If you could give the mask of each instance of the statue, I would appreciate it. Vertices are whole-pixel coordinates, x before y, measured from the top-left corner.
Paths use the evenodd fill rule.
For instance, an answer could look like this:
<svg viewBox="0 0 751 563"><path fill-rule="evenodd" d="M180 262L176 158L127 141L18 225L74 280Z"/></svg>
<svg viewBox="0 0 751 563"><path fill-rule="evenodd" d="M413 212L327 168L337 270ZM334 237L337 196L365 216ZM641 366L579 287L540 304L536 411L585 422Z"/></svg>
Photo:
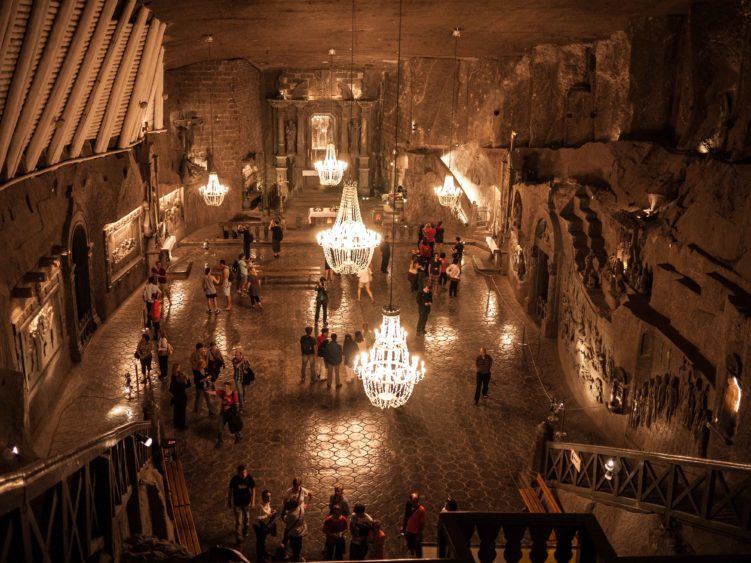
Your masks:
<svg viewBox="0 0 751 563"><path fill-rule="evenodd" d="M598 269L599 264L594 253L590 252L586 257L583 272L582 274L585 287L590 290L594 290L600 287L600 279Z"/></svg>
<svg viewBox="0 0 751 563"><path fill-rule="evenodd" d="M288 120L286 123L285 129L287 152L288 155L297 154L296 145L296 139L297 131L296 122L293 120Z"/></svg>

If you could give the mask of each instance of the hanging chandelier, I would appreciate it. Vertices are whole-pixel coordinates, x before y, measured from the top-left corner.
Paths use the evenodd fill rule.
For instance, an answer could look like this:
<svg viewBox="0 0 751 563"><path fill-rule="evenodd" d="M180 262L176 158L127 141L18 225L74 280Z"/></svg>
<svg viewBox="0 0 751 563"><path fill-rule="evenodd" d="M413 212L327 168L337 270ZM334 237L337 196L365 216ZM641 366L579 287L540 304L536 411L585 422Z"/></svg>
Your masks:
<svg viewBox="0 0 751 563"><path fill-rule="evenodd" d="M416 384L425 377L425 365L416 357L411 357L406 342L406 332L402 327L400 321L400 309L393 304L393 282L395 275L394 271L396 260L392 258L392 266L389 285L389 304L383 307L383 317L380 330L376 330L375 342L369 353L363 352L355 361L355 370L363 385L366 394L372 405L384 409L401 407L409 400ZM394 147L398 147L399 115L399 93L401 77L400 59L401 55L402 14L403 0L399 2L399 21L397 66L396 125L394 133ZM396 231L396 214L392 214L391 256L393 256ZM391 193L395 199L397 179L395 174Z"/></svg>
<svg viewBox="0 0 751 563"><path fill-rule="evenodd" d="M335 223L331 228L318 233L316 242L323 247L326 261L335 273L342 274L357 274L369 266L375 249L381 242L381 235L375 231L366 228L361 217L357 193L357 182L347 181L344 185L342 196Z"/></svg>
<svg viewBox="0 0 751 563"><path fill-rule="evenodd" d="M381 328L375 330L375 342L369 353L363 352L355 361L355 372L362 381L367 397L373 405L383 409L400 407L408 401L416 384L424 378L425 372L424 362L420 362L417 357L410 357L406 342L406 332L400 324L400 312L398 307L386 306L383 309L383 318Z"/></svg>
<svg viewBox="0 0 751 563"><path fill-rule="evenodd" d="M435 192L441 205L455 211L457 210L462 192L461 188L455 185L453 175L451 171L452 167L453 151L453 128L455 111L456 95L456 83L458 80L459 63L458 56L458 40L461 35L460 29L456 28L452 32L455 42L455 48L454 57L457 64L456 74L456 78L452 87L452 105L450 125L450 133L448 150L449 160L448 168L449 172L444 179L443 185L433 187Z"/></svg>
<svg viewBox="0 0 751 563"><path fill-rule="evenodd" d="M208 180L207 184L199 188L199 192L203 198L206 205L216 207L221 206L229 190L228 186L225 185L220 182L213 161L214 140L213 127L214 123L213 108L213 89L209 88L209 94L210 116L210 148L207 155L207 162ZM211 45L213 42L213 35L208 35L204 37L209 46L209 61L211 61Z"/></svg>
<svg viewBox="0 0 751 563"><path fill-rule="evenodd" d="M455 185L453 175L447 174L442 185L434 187L434 190L438 198L441 205L453 209L457 207L462 192L460 188Z"/></svg>
<svg viewBox="0 0 751 563"><path fill-rule="evenodd" d="M324 159L316 161L314 165L319 177L319 181L322 186L337 186L342 180L344 173L347 168L347 162L337 159L335 144L329 142L327 145ZM334 57L335 51L333 48L328 51L330 57L329 72L329 89L331 109L331 113L333 116L334 104L333 86L334 74Z"/></svg>

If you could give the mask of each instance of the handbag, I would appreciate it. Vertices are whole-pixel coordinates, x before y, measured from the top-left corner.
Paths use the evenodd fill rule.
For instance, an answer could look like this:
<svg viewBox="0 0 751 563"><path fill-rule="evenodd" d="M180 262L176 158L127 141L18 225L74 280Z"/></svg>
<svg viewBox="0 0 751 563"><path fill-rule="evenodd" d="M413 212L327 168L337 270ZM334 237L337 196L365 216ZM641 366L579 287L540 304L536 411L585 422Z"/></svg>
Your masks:
<svg viewBox="0 0 751 563"><path fill-rule="evenodd" d="M248 365L244 372L243 371L242 385L246 386L251 384L256 379L255 374L252 368Z"/></svg>

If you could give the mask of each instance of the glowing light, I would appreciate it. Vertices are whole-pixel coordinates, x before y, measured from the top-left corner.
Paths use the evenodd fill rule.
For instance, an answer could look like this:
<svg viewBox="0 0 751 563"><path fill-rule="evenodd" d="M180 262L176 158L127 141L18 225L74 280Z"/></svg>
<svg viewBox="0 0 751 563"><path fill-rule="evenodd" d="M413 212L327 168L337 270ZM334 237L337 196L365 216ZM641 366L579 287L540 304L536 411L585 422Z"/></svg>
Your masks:
<svg viewBox="0 0 751 563"><path fill-rule="evenodd" d="M14 445L11 449L11 453L14 455L19 455L20 453L20 451L18 447Z"/></svg>
<svg viewBox="0 0 751 563"><path fill-rule="evenodd" d="M204 199L205 203L210 206L221 206L225 197L230 189L219 182L218 175L214 172L210 172L207 184L199 188L200 193Z"/></svg>
<svg viewBox="0 0 751 563"><path fill-rule="evenodd" d="M454 179L451 174L447 174L442 185L434 187L434 190L438 198L441 205L453 209L457 206L462 193L461 189L454 184Z"/></svg>
<svg viewBox="0 0 751 563"><path fill-rule="evenodd" d="M339 184L347 167L347 162L337 159L335 146L330 142L326 149L325 159L314 162L314 166L318 173L320 184L324 186L335 186Z"/></svg>
<svg viewBox="0 0 751 563"><path fill-rule="evenodd" d="M730 385L733 392L733 401L732 406L733 412L737 414L740 410L742 394L742 390L737 377L733 376L730 381Z"/></svg>

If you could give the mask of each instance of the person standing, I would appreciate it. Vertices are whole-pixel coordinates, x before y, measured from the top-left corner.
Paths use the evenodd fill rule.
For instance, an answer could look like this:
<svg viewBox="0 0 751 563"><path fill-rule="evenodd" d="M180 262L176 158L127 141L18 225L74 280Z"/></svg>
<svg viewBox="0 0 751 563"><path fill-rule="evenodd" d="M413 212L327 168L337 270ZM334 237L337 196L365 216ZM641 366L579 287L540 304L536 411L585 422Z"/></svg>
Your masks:
<svg viewBox="0 0 751 563"><path fill-rule="evenodd" d="M413 492L410 497L405 506L404 516L402 528L406 541L408 550L413 557L418 558L422 558L422 544L423 534L426 518L426 513L424 508L420 501L419 493Z"/></svg>
<svg viewBox="0 0 751 563"><path fill-rule="evenodd" d="M431 223L427 223L423 231L423 242L429 246L432 254L434 250L435 244L435 238L436 230Z"/></svg>
<svg viewBox="0 0 751 563"><path fill-rule="evenodd" d="M459 235L455 238L456 242L453 248L452 259L453 262L461 265L463 257L464 247L464 243Z"/></svg>
<svg viewBox="0 0 751 563"><path fill-rule="evenodd" d="M225 259L220 259L220 286L223 294L226 300L224 310L229 311L232 309L231 286L230 273L230 269L227 265Z"/></svg>
<svg viewBox="0 0 751 563"><path fill-rule="evenodd" d="M202 283L203 290L207 301L208 313L218 313L219 311L216 300L217 296L216 283L218 283L219 279L212 275L209 267L204 268L204 277Z"/></svg>
<svg viewBox="0 0 751 563"><path fill-rule="evenodd" d="M453 262L446 267L446 274L448 278L449 282L449 297L458 297L458 287L461 275L461 268L457 262Z"/></svg>
<svg viewBox="0 0 751 563"><path fill-rule="evenodd" d="M315 351L316 339L312 336L313 328L311 327L305 327L305 334L300 338L301 360L301 383L304 383L306 378L306 367L309 366L310 380L311 384L315 382Z"/></svg>
<svg viewBox="0 0 751 563"><path fill-rule="evenodd" d="M479 354L476 359L476 387L474 399L475 405L478 405L481 392L484 399L487 399L488 395L488 389L491 377L491 370L493 360L484 347L482 347Z"/></svg>
<svg viewBox="0 0 751 563"><path fill-rule="evenodd" d="M354 507L354 511L349 520L350 542L350 560L365 560L368 550L368 539L373 527L373 519L365 512L365 506L361 503L356 503Z"/></svg>
<svg viewBox="0 0 751 563"><path fill-rule="evenodd" d="M291 550L291 562L298 562L302 560L301 555L303 544L303 539L307 532L307 526L305 520L305 505L298 500L294 499L288 502L285 507L285 512L283 516L284 526L284 534L282 540L282 546L287 547Z"/></svg>
<svg viewBox="0 0 751 563"><path fill-rule="evenodd" d="M142 298L145 304L146 308L145 326L151 326L151 311L154 300L159 296L159 289L156 283L156 279L154 276L150 276L147 281L142 294Z"/></svg>
<svg viewBox="0 0 751 563"><path fill-rule="evenodd" d="M236 262L237 263L238 281L238 293L241 294L247 289L248 277L248 264L243 254L240 254Z"/></svg>
<svg viewBox="0 0 751 563"><path fill-rule="evenodd" d="M414 250L413 252L408 271L408 280L410 283L410 291L414 292L418 291L418 272L420 267L419 258Z"/></svg>
<svg viewBox="0 0 751 563"><path fill-rule="evenodd" d="M210 342L207 354L207 373L210 377L212 385L215 383L225 366L225 362L222 354L216 343L212 341Z"/></svg>
<svg viewBox="0 0 751 563"><path fill-rule="evenodd" d="M429 263L429 278L431 286L439 287L440 283L440 280L442 263L438 253L435 253L431 259Z"/></svg>
<svg viewBox="0 0 751 563"><path fill-rule="evenodd" d="M212 390L208 390L207 394L216 395L221 401L220 411L218 421L218 432L216 446L217 449L221 447L223 443L223 429L226 424L229 424L232 417L238 416L239 404L239 397L237 393L233 388L231 382L226 381L222 389ZM235 443L239 443L241 439L241 431L238 430L235 434ZM232 430L232 425L229 429Z"/></svg>
<svg viewBox="0 0 751 563"><path fill-rule="evenodd" d="M328 328L323 328L318 336L316 340L317 372L319 381L326 381L325 361L326 349L329 343L329 332Z"/></svg>
<svg viewBox="0 0 751 563"><path fill-rule="evenodd" d="M142 335L138 343L134 356L140 361L141 371L143 378L143 384L150 383L150 370L151 372L153 346L150 336L146 330Z"/></svg>
<svg viewBox="0 0 751 563"><path fill-rule="evenodd" d="M447 260L445 252L441 252L439 255L439 259L441 263L440 270L440 284L442 288L446 285L448 278L446 271L448 264L448 260Z"/></svg>
<svg viewBox="0 0 751 563"><path fill-rule="evenodd" d="M271 231L272 239L272 250L275 258L279 258L281 250L281 243L283 239L283 230L280 223L277 219L273 219L270 223L269 230Z"/></svg>
<svg viewBox="0 0 751 563"><path fill-rule="evenodd" d="M342 347L337 343L337 334L333 333L330 341L326 347L324 359L327 370L327 375L328 379L327 388L331 388L332 383L335 375L337 389L343 386L340 381L340 367L343 357Z"/></svg>
<svg viewBox="0 0 751 563"><path fill-rule="evenodd" d="M354 380L354 364L359 352L359 347L350 334L346 334L342 348L343 348L343 352L345 371L345 378L348 384Z"/></svg>
<svg viewBox="0 0 751 563"><path fill-rule="evenodd" d="M391 247L389 239L386 235L380 245L381 258L381 262L380 271L383 273L388 273L388 267L390 259L391 253Z"/></svg>
<svg viewBox="0 0 751 563"><path fill-rule="evenodd" d="M209 415L213 417L214 413L207 393L208 378L206 374L206 369L207 363L206 359L207 355L204 344L199 342L195 345L195 349L191 354L190 358L195 388L195 394L194 413L198 413L200 406L200 402L203 397L205 401Z"/></svg>
<svg viewBox="0 0 751 563"><path fill-rule="evenodd" d="M253 243L254 239L253 235L250 230L250 226L246 226L242 231L243 239L243 251L245 259L248 260L250 259L250 255L251 245Z"/></svg>
<svg viewBox="0 0 751 563"><path fill-rule="evenodd" d="M170 385L169 390L172 396L171 403L173 407L173 427L178 430L182 430L187 429L186 417L187 395L186 391L190 386L190 382L186 376L181 370L180 363L176 362L173 365Z"/></svg>
<svg viewBox="0 0 751 563"><path fill-rule="evenodd" d="M250 378L248 372L251 368L249 361L245 357L242 348L238 347L235 351L232 361L233 369L233 377L236 389L237 389L240 401L240 412L244 410L246 389L249 385L249 382L246 386L245 381Z"/></svg>
<svg viewBox="0 0 751 563"><path fill-rule="evenodd" d="M158 342L159 337L161 329L162 303L161 294L159 294L152 303L151 310L150 324L153 330L154 336L154 341Z"/></svg>
<svg viewBox="0 0 751 563"><path fill-rule="evenodd" d="M159 378L163 380L166 379L169 374L169 358L174 351L172 346L169 342L166 334L162 331L159 337L157 348L158 360L160 372Z"/></svg>
<svg viewBox="0 0 751 563"><path fill-rule="evenodd" d="M439 557L445 557L447 552L448 540L446 533L442 528L439 528L437 538L438 553ZM454 512L458 510L458 503L453 497L449 496L440 512Z"/></svg>
<svg viewBox="0 0 751 563"><path fill-rule="evenodd" d="M345 549L345 540L344 536L348 527L347 517L342 514L342 508L338 505L333 505L331 512L324 520L323 525L323 532L325 536L324 551L324 560L331 561L338 561L342 560Z"/></svg>
<svg viewBox="0 0 751 563"><path fill-rule="evenodd" d="M384 559L384 548L386 537L385 533L381 527L380 521L374 519L368 538L368 543L370 547L369 559L374 560L380 560Z"/></svg>
<svg viewBox="0 0 751 563"><path fill-rule="evenodd" d="M329 502L329 512L331 513L335 505L338 505L341 509L342 516L349 517L350 514L349 503L344 493L344 490L342 484L335 484L333 495L330 495Z"/></svg>
<svg viewBox="0 0 751 563"><path fill-rule="evenodd" d="M286 490L284 498L285 506L293 500L298 501L300 505L304 507L311 502L313 497L311 492L303 486L301 478L297 477L292 479L291 487Z"/></svg>
<svg viewBox="0 0 751 563"><path fill-rule="evenodd" d="M419 318L416 330L417 335L424 334L429 314L431 310L432 302L432 292L430 284L428 283L423 286L423 290L418 293L417 302L418 304Z"/></svg>
<svg viewBox="0 0 751 563"><path fill-rule="evenodd" d="M171 303L171 294L168 279L168 274L167 270L161 261L157 261L154 267L152 268L151 273L156 279L158 287L164 299L165 296Z"/></svg>
<svg viewBox="0 0 751 563"><path fill-rule="evenodd" d="M370 265L369 265L358 273L358 279L357 300L360 301L361 299L361 292L364 288L366 292L370 298L371 302L374 302L374 298L370 288L370 283L372 279L372 270Z"/></svg>
<svg viewBox="0 0 751 563"><path fill-rule="evenodd" d="M276 521L277 511L271 507L271 493L267 490L263 490L261 494L261 502L257 505L255 520L253 528L255 533L256 541L256 555L258 563L264 563L268 560L268 555L266 551L266 537L269 535L276 536Z"/></svg>
<svg viewBox="0 0 751 563"><path fill-rule="evenodd" d="M235 525L236 542L239 546L248 534L251 521L251 508L255 506L255 499L256 495L255 484L253 477L249 475L245 465L242 464L237 466L237 473L229 480L228 501L228 507L233 510Z"/></svg>
<svg viewBox="0 0 751 563"><path fill-rule="evenodd" d="M445 229L443 225L442 221L439 221L435 228L435 243L438 249L440 250L444 242Z"/></svg>
<svg viewBox="0 0 751 563"><path fill-rule="evenodd" d="M328 294L326 288L326 281L324 277L321 277L315 289L316 293L316 306L314 323L317 327L319 320L319 315L322 309L323 313L323 326L325 327L327 323Z"/></svg>

